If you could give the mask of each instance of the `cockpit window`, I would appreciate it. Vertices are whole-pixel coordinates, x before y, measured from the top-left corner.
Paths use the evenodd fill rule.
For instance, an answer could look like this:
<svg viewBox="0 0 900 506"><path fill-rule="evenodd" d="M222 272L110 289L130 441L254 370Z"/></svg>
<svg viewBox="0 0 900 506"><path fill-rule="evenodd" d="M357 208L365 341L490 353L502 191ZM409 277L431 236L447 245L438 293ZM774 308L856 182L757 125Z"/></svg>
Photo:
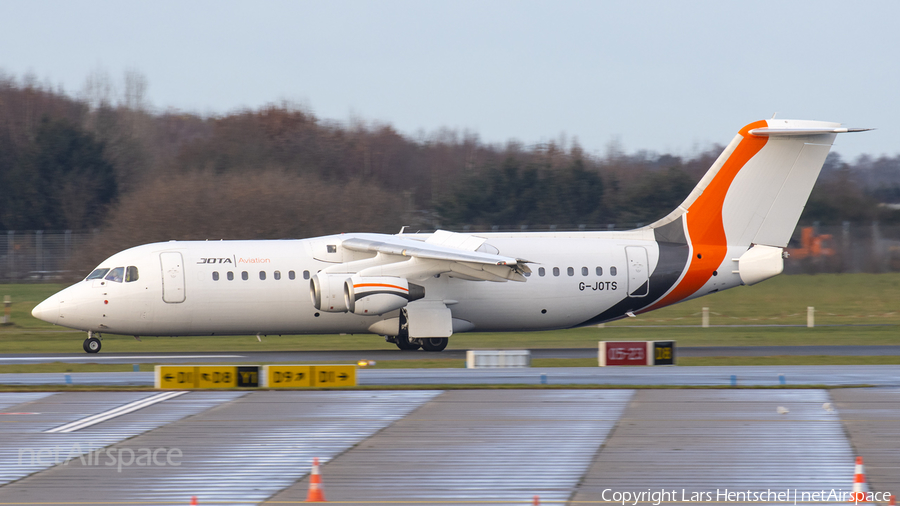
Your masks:
<svg viewBox="0 0 900 506"><path fill-rule="evenodd" d="M105 278L107 280L116 282L120 283L123 282L124 270L126 269L123 267L117 267L112 269L109 273Z"/></svg>
<svg viewBox="0 0 900 506"><path fill-rule="evenodd" d="M109 272L110 268L98 268L93 271L85 280L101 279Z"/></svg>
<svg viewBox="0 0 900 506"><path fill-rule="evenodd" d="M126 269L125 282L130 282L137 281L139 277L138 268L135 266L128 266Z"/></svg>

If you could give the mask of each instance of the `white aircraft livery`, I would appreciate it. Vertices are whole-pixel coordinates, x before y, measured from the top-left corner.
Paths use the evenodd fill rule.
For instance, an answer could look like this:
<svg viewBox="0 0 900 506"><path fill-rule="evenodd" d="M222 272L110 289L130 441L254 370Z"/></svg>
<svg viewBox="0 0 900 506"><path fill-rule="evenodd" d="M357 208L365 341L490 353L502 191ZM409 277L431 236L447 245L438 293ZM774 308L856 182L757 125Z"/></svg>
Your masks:
<svg viewBox="0 0 900 506"><path fill-rule="evenodd" d="M444 350L452 333L472 331L517 331L563 329L612 321L740 285L751 285L781 273L787 245L837 133L860 131L829 122L770 119L743 127L681 205L650 226L627 231L483 233L374 234L353 233L298 240L218 241L172 241L137 246L111 256L82 281L55 294L34 308L32 315L44 321L89 332L83 348L91 354L100 351L102 333L142 336L313 334L362 333L379 334L402 349Z"/></svg>

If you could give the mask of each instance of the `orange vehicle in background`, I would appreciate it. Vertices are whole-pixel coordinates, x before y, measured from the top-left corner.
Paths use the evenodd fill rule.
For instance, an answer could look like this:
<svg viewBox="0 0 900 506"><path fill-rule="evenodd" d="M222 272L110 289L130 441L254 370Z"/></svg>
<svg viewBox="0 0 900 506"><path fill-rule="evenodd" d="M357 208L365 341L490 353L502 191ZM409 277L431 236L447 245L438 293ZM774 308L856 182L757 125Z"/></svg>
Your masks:
<svg viewBox="0 0 900 506"><path fill-rule="evenodd" d="M830 243L833 237L831 234L816 235L814 232L814 227L810 226L801 228L801 247L797 248L786 248L791 258L799 260L809 257L834 256L835 252L833 248L823 246L826 243Z"/></svg>

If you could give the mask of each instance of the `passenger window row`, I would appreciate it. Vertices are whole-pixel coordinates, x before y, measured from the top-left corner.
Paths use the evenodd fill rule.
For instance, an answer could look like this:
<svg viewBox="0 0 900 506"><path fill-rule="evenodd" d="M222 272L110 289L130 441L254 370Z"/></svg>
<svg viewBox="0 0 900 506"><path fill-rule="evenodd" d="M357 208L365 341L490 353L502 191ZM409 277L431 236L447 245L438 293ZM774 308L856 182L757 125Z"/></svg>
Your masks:
<svg viewBox="0 0 900 506"><path fill-rule="evenodd" d="M586 277L589 275L590 271L588 267L582 267L580 270L582 276ZM609 268L609 276L617 276L617 269L614 265ZM575 270L573 267L569 267L565 270L568 276L575 276ZM603 275L603 268L598 265L595 269L595 273L598 277ZM546 269L543 267L538 267L538 275L543 278L546 274ZM559 277L561 272L559 267L553 267L552 270L553 276Z"/></svg>
<svg viewBox="0 0 900 506"><path fill-rule="evenodd" d="M138 268L135 266L127 266L129 267L103 268L95 269L85 280L105 279L106 280L120 283L125 282L133 282L138 280L139 276Z"/></svg>
<svg viewBox="0 0 900 506"><path fill-rule="evenodd" d="M276 280L280 280L282 276L281 272L276 270L272 273L272 277ZM234 280L234 272L230 271L226 271L226 279L230 281ZM249 280L249 273L246 271L241 271L241 279L245 281ZM212 279L217 282L220 278L220 275L218 271L212 271ZM266 271L259 271L259 280L267 280L267 275ZM288 272L288 279L292 280L296 279L296 272L292 270ZM311 277L308 269L303 272L303 279L307 280Z"/></svg>

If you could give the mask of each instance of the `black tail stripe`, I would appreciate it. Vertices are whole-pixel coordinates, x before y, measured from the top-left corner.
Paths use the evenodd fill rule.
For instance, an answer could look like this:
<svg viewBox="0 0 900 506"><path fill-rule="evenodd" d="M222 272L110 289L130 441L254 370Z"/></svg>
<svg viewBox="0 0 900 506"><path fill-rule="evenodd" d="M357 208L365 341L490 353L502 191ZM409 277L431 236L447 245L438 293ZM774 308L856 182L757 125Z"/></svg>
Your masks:
<svg viewBox="0 0 900 506"><path fill-rule="evenodd" d="M683 215L672 222L654 230L655 237L658 242L659 258L657 265L649 279L649 292L646 296L638 298L627 297L599 314L575 326L579 327L597 324L623 318L627 312L636 312L649 306L658 300L674 286L688 265L690 251L684 232Z"/></svg>

